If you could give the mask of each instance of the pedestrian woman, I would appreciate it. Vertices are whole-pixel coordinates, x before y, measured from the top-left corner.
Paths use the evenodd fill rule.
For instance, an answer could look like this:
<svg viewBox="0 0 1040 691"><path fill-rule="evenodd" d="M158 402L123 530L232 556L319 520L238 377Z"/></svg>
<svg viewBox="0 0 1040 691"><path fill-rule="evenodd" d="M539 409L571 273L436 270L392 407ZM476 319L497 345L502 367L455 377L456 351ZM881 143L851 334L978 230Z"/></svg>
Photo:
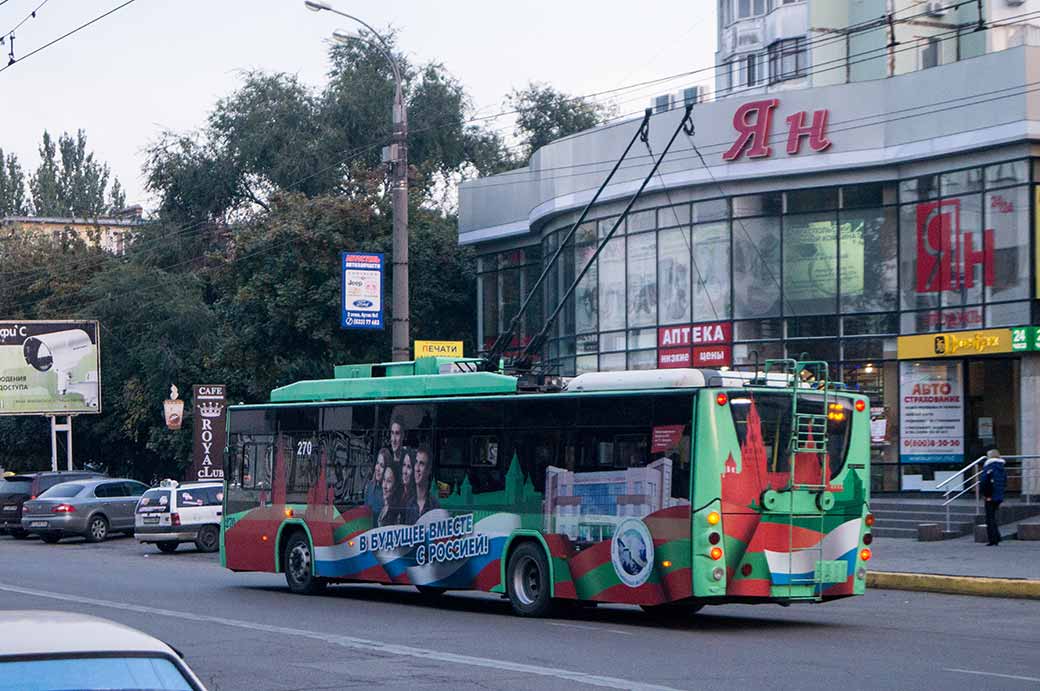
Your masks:
<svg viewBox="0 0 1040 691"><path fill-rule="evenodd" d="M987 452L987 459L983 467L980 483L982 493L985 498L985 504L988 546L997 546L1001 540L997 512L1003 500L1006 483L1006 476L1005 461L998 450L992 449Z"/></svg>

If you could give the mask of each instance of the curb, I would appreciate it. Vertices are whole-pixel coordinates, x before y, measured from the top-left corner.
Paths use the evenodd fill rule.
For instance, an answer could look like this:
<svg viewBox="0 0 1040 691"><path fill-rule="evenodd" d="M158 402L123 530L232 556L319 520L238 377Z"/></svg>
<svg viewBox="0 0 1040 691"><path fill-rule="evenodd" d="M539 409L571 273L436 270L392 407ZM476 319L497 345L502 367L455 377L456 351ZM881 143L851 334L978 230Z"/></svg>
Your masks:
<svg viewBox="0 0 1040 691"><path fill-rule="evenodd" d="M1040 580L1012 579L890 572L867 572L867 585L874 588L994 597L1009 598L1040 599Z"/></svg>

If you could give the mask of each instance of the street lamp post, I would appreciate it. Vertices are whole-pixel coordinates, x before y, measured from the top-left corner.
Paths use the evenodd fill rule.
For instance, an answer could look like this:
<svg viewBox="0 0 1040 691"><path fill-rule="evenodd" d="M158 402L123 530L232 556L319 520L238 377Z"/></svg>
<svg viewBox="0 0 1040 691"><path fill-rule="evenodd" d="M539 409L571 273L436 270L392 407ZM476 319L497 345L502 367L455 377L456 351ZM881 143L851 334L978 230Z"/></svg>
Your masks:
<svg viewBox="0 0 1040 691"><path fill-rule="evenodd" d="M398 63L385 39L367 23L358 18L335 9L327 3L319 0L305 0L305 6L314 12L328 11L356 22L366 28L378 41L377 47L390 64L395 80L395 93L393 107L393 130L388 158L392 166L393 255L392 263L393 273L392 360L399 361L410 359L409 337L410 327L408 231L408 167L407 144L407 114L404 102L402 77ZM357 38L343 31L335 31L333 35L339 42Z"/></svg>

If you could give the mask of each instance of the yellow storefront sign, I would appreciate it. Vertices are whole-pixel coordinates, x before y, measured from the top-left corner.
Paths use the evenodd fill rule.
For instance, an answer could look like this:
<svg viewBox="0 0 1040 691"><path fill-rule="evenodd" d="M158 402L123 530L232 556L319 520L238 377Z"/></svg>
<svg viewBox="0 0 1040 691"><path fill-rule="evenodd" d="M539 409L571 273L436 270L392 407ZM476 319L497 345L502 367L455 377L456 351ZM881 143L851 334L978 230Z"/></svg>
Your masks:
<svg viewBox="0 0 1040 691"><path fill-rule="evenodd" d="M1013 352L1011 329L1000 328L937 334L926 334L910 336L902 336L898 338L898 359L903 360L950 357L966 357L978 355L1009 353Z"/></svg>
<svg viewBox="0 0 1040 691"><path fill-rule="evenodd" d="M463 341L432 341L416 340L414 344L415 358L426 357L463 357Z"/></svg>

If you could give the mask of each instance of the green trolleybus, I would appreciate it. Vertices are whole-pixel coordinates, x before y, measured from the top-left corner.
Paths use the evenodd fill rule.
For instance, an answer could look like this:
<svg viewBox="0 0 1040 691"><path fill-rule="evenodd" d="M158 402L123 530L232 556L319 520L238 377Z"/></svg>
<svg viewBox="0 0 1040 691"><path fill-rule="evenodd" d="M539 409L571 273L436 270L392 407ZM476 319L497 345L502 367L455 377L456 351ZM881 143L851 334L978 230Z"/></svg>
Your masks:
<svg viewBox="0 0 1040 691"><path fill-rule="evenodd" d="M475 361L427 357L413 362L338 366L332 379L299 382L273 390L269 404L230 406L221 553L223 565L234 571L283 572L292 592L315 593L331 582L363 582L414 586L430 596L458 588L504 593L518 615L542 616L562 601L629 603L664 612L692 612L706 604L822 602L864 593L870 549L868 401L827 381L827 364L777 361L754 373L691 369L591 373L577 376L558 391L521 391L514 376L476 370Z"/></svg>

